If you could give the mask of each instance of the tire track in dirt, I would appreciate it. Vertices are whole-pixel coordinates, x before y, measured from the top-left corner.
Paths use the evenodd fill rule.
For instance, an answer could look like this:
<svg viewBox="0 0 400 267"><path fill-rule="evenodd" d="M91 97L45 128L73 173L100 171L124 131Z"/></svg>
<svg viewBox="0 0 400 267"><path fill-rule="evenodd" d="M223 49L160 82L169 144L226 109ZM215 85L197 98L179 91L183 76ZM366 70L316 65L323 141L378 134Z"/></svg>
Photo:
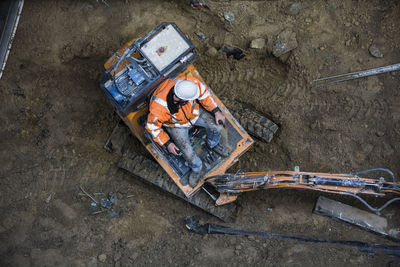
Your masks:
<svg viewBox="0 0 400 267"><path fill-rule="evenodd" d="M304 95L307 87L305 83L302 79L290 80L287 79L287 75L277 70L279 68L272 68L255 67L251 68L239 68L232 71L227 71L221 68L217 70L207 71L205 73L206 82L213 88L218 89L218 92L231 96L233 87L236 92L239 92L240 98L239 100L243 101L249 96L256 98L259 100L266 101L279 105L283 102L286 106L296 99Z"/></svg>

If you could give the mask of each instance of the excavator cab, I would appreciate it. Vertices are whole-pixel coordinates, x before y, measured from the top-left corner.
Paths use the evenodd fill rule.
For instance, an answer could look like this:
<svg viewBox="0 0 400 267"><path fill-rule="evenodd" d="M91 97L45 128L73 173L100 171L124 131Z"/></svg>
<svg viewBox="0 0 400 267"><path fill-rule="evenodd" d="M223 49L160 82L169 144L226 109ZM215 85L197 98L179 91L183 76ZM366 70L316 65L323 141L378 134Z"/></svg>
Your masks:
<svg viewBox="0 0 400 267"><path fill-rule="evenodd" d="M253 140L214 93L210 90L213 98L226 117L225 128L222 133L222 139L225 145L231 152L229 156L224 159L206 146L205 142L206 130L196 127L190 130L191 143L194 149L203 162L202 178L195 188L179 183L182 177L189 175L190 169L187 163L183 157L170 154L167 150L154 142L144 127L147 117L150 98L156 88L166 79L183 76L192 76L206 84L192 63L196 60L196 52L193 45L174 23L162 23L144 37L130 41L115 53L104 65L106 71L101 81L101 87L118 114L136 137L186 196L189 198L203 186L205 178L212 176L224 174L229 167L237 161L240 156L253 144Z"/></svg>

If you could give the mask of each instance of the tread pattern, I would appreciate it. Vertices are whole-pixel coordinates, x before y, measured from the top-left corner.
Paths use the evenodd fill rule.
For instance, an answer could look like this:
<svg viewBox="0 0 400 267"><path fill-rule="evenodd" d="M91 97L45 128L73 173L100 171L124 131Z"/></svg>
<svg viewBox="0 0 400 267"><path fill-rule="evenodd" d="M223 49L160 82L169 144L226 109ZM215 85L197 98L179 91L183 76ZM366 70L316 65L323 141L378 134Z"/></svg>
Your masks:
<svg viewBox="0 0 400 267"><path fill-rule="evenodd" d="M188 199L168 175L159 165L159 164L140 155L131 150L126 150L123 155L118 164L119 167L135 175L140 177L146 181L151 183L172 194L196 206L226 222L232 221L236 212L236 205L232 203L221 206L216 206L214 201L202 190L198 191L195 195Z"/></svg>
<svg viewBox="0 0 400 267"><path fill-rule="evenodd" d="M236 101L223 98L222 100L232 114L240 123L244 129L252 135L268 143L271 141L275 133L278 131L279 127L273 122L266 117L250 109L246 108L240 103Z"/></svg>

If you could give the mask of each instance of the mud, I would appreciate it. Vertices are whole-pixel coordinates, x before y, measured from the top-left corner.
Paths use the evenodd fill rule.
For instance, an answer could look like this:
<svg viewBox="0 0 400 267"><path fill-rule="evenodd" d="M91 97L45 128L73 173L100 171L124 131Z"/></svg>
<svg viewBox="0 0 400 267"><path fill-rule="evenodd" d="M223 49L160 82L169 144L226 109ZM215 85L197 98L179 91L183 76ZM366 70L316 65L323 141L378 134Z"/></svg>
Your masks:
<svg viewBox="0 0 400 267"><path fill-rule="evenodd" d="M76 1L26 1L11 53L0 86L0 116L1 128L0 173L1 179L0 260L1 266L45 266L210 265L256 265L399 266L399 259L379 254L374 255L335 245L302 244L298 242L229 236L197 236L184 229L182 218L188 215L196 215L204 222L221 222L187 203L133 177L117 167L118 156L104 151L103 146L118 119L99 87L104 61L127 41L150 30L163 21L173 21L186 33L196 46L200 58L195 64L204 79L218 96L233 99L266 115L279 125L280 129L271 143L257 142L232 169L254 171L291 169L298 164L302 170L345 173L375 167L386 167L399 174L400 119L400 73L389 73L330 86L312 87L310 82L315 78L398 63L400 59L400 5L398 1L301 1L298 13L286 10L291 1L206 1L209 8L197 9L190 8L187 1L108 1L110 8L94 0ZM237 227L316 237L394 244L388 240L345 224L312 214L312 208L319 193L300 191L277 190L243 194L237 201L240 208L233 226ZM88 198L79 195L79 185L91 193L114 192L126 207L123 215L109 219L107 213L92 215ZM277 58L270 54L276 36L287 28L295 32L298 46L288 54ZM246 56L238 61L218 51L224 46L241 48ZM384 216L399 221L399 204L394 204L382 212ZM267 39L266 48L249 49L251 41L258 38ZM372 57L368 50L372 44L383 54L382 58ZM354 200L336 195L335 199L360 207ZM234 22L227 22L223 16L227 10L234 14ZM383 203L382 199L368 198L377 206ZM206 39L199 38L194 31L203 33Z"/></svg>

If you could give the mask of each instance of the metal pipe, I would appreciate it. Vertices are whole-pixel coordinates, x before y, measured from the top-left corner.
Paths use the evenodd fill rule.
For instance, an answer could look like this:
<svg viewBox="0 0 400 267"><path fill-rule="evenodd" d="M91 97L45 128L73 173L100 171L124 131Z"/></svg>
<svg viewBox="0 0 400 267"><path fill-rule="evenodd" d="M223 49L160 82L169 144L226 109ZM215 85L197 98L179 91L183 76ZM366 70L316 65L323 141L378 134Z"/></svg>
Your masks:
<svg viewBox="0 0 400 267"><path fill-rule="evenodd" d="M356 79L369 76L380 74L393 71L400 70L400 63L395 64L382 67L371 69L361 71L342 74L326 77L313 80L313 82L328 81L329 81L329 83L341 82L343 81ZM343 79L335 80L335 79L341 77L347 77ZM322 83L317 83L320 84Z"/></svg>

